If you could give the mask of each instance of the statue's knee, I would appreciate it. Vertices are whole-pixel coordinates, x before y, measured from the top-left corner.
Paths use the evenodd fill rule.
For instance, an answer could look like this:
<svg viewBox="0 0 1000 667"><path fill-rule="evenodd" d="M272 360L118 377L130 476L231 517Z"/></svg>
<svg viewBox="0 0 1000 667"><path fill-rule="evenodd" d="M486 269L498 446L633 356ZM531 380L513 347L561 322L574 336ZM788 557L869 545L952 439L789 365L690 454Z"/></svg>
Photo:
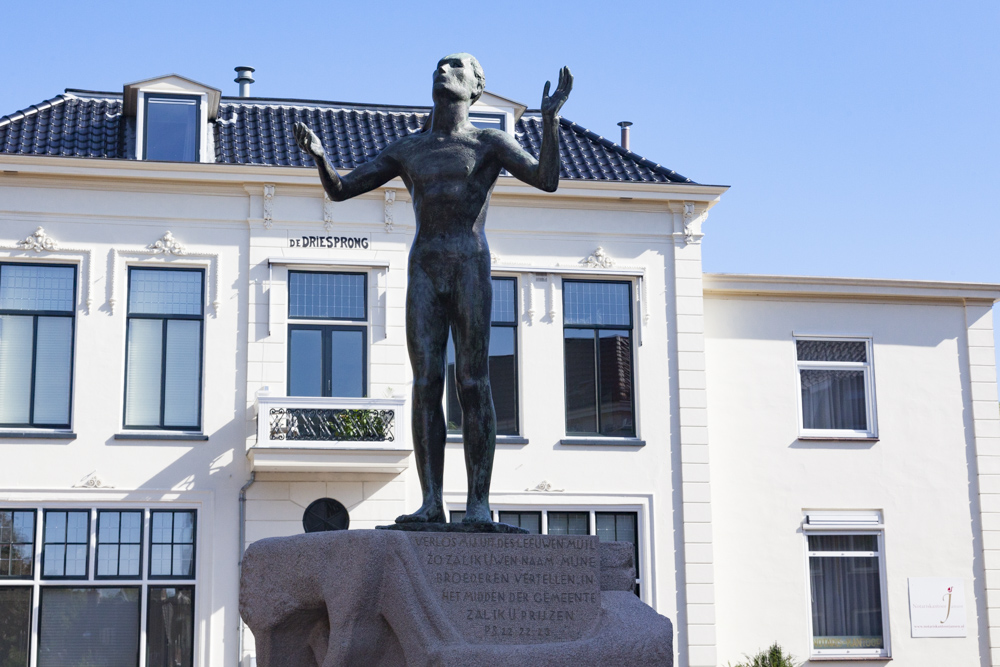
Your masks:
<svg viewBox="0 0 1000 667"><path fill-rule="evenodd" d="M484 399L488 395L489 387L488 375L480 377L469 377L457 379L457 389L465 405L470 405L469 401L474 403Z"/></svg>
<svg viewBox="0 0 1000 667"><path fill-rule="evenodd" d="M414 378L413 388L414 392L417 397L432 396L443 393L443 378L431 377L432 378L425 377L421 378Z"/></svg>

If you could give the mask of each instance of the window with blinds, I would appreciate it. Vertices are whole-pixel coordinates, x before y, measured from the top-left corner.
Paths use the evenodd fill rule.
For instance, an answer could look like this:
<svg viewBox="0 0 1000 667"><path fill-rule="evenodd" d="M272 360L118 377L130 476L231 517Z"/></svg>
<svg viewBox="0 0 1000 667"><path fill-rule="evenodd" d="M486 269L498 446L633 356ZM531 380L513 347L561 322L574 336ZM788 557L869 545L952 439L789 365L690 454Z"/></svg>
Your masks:
<svg viewBox="0 0 1000 667"><path fill-rule="evenodd" d="M831 339L797 338L795 342L800 385L801 434L805 436L854 437L876 437L874 390L871 359L871 341L867 339Z"/></svg>
<svg viewBox="0 0 1000 667"><path fill-rule="evenodd" d="M201 379L204 299L203 292L204 271L198 269L158 269L130 268L129 283L124 428L198 430L201 423Z"/></svg>
<svg viewBox="0 0 1000 667"><path fill-rule="evenodd" d="M0 263L0 427L29 427L70 428L76 272L75 267L67 266Z"/></svg>

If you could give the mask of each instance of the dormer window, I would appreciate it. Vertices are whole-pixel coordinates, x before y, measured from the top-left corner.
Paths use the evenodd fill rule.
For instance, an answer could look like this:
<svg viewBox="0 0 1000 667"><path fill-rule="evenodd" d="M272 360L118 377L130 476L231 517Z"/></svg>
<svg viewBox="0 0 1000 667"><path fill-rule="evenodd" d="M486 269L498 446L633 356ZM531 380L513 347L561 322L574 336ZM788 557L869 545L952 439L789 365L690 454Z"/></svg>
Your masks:
<svg viewBox="0 0 1000 667"><path fill-rule="evenodd" d="M178 96L146 93L145 97L143 151L143 159L162 161L195 162L200 161L200 96Z"/></svg>
<svg viewBox="0 0 1000 667"><path fill-rule="evenodd" d="M506 131L506 114L478 113L472 111L469 115L470 122L476 127L482 129L486 129L490 128L499 130Z"/></svg>
<svg viewBox="0 0 1000 667"><path fill-rule="evenodd" d="M134 130L134 152L129 151L129 157L141 160L177 162L214 162L215 156L211 128L218 115L221 94L219 90L174 74L126 84L123 91L124 116L135 121L126 123L126 127Z"/></svg>

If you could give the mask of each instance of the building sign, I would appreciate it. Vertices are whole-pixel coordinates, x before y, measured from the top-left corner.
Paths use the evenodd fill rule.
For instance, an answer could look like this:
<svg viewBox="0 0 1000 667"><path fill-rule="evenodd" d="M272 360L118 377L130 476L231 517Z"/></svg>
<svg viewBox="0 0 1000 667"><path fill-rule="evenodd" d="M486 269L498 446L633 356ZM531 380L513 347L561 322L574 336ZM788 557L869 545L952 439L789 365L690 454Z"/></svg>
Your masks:
<svg viewBox="0 0 1000 667"><path fill-rule="evenodd" d="M369 249L370 245L370 241L368 236L355 237L335 236L303 236L289 238L289 248L335 248L358 249Z"/></svg>
<svg viewBox="0 0 1000 667"><path fill-rule="evenodd" d="M964 580L959 578L908 578L911 625L911 636L915 638L924 637L967 637Z"/></svg>

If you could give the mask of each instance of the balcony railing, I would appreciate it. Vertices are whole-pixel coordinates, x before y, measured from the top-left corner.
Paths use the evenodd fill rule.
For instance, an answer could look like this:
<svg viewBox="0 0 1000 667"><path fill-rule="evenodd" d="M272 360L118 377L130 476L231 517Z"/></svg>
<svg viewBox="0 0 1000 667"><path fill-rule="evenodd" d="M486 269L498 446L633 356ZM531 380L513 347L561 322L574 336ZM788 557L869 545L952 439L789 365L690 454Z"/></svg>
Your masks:
<svg viewBox="0 0 1000 667"><path fill-rule="evenodd" d="M257 400L257 442L248 453L255 470L294 472L350 471L355 472L401 472L407 466L410 450L402 440L406 429L397 429L397 424L406 424L403 419L404 399L297 397L272 396L266 391L260 391Z"/></svg>

